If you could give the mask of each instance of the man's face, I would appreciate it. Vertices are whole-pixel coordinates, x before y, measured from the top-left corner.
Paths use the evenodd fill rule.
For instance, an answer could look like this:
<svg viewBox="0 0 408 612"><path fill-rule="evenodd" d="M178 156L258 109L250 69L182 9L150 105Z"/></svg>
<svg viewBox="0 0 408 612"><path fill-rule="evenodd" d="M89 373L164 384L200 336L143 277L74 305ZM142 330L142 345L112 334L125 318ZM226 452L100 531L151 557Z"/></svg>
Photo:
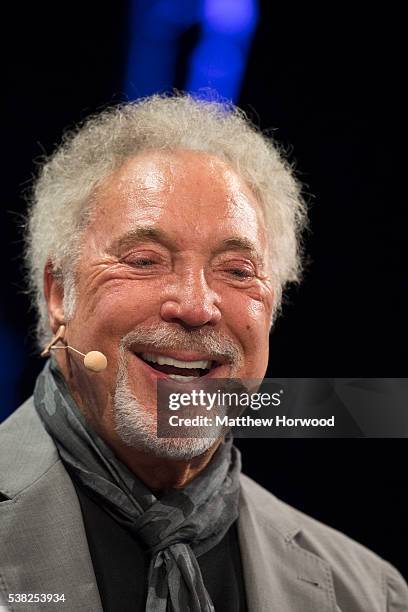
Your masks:
<svg viewBox="0 0 408 612"><path fill-rule="evenodd" d="M204 375L208 377L262 379L265 373L268 359L268 338L274 298L268 271L268 249L263 214L259 203L241 178L224 161L205 153L180 150L175 152L149 152L133 158L107 179L97 192L95 213L84 233L76 287L77 299L73 318L68 322L66 338L69 344L85 353L94 349L104 352L108 361L107 370L97 374L88 372L71 356L72 377L71 385L106 437L117 435L115 411L123 411L123 404L127 402L127 417L132 425L132 410L142 411L149 429L156 419L156 384L158 378L174 377L181 381Z"/></svg>

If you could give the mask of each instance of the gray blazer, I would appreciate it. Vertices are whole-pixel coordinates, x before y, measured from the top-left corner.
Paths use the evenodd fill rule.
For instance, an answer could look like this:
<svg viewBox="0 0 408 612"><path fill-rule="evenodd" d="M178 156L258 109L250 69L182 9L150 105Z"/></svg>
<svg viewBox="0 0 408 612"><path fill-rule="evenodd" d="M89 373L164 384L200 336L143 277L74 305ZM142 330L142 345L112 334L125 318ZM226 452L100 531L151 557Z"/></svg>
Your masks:
<svg viewBox="0 0 408 612"><path fill-rule="evenodd" d="M0 610L64 610L68 612L103 612L88 546L80 507L75 489L61 461L51 438L44 429L30 399L0 426L0 517ZM408 588L401 576L392 566L370 551L338 532L297 511L276 498L243 474L238 530L249 612L353 612L408 611ZM8 604L8 595L17 593L65 593L65 604Z"/></svg>

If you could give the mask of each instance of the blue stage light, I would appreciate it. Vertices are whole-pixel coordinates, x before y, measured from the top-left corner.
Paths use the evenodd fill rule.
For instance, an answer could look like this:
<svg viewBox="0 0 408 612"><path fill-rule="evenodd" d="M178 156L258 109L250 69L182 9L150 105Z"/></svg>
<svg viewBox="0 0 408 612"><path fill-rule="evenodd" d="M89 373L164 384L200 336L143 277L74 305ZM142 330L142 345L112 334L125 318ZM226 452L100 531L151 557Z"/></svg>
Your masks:
<svg viewBox="0 0 408 612"><path fill-rule="evenodd" d="M234 100L238 98L245 66L246 58L242 52L241 48L232 41L220 36L211 36L204 39L196 49L191 59L189 79L185 89L201 98L212 98L212 89L226 99Z"/></svg>
<svg viewBox="0 0 408 612"><path fill-rule="evenodd" d="M186 84L186 90L200 97L212 97L211 90L215 90L223 97L234 101L238 98L245 69L248 52L258 19L258 6L256 0L204 0L202 7L202 37L191 57L189 74Z"/></svg>
<svg viewBox="0 0 408 612"><path fill-rule="evenodd" d="M204 0L203 5L202 19L204 28L228 35L240 36L245 37L251 35L257 23L258 17L258 10L257 3L253 0Z"/></svg>
<svg viewBox="0 0 408 612"><path fill-rule="evenodd" d="M186 0L133 0L132 4L129 29L130 41L128 60L125 81L125 93L127 99L133 99L159 92L169 91L173 88L175 75L179 38L184 31L199 20L200 3Z"/></svg>
<svg viewBox="0 0 408 612"><path fill-rule="evenodd" d="M204 87L216 90L221 96L237 101L245 69L248 52L258 19L258 4L256 0L134 0L132 4L131 29L131 41L125 87L127 98L132 99L158 92L170 91L174 85L179 39L183 32L193 25L199 25L201 30L200 40L191 54L188 72L184 89L196 95L205 96Z"/></svg>

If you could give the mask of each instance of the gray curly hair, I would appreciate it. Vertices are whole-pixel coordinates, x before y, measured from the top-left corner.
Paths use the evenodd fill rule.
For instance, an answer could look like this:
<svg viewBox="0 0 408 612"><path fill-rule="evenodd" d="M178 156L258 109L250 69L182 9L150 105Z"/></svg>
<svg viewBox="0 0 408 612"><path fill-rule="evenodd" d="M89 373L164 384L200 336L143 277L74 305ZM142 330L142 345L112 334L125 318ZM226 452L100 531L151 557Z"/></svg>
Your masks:
<svg viewBox="0 0 408 612"><path fill-rule="evenodd" d="M29 291L38 314L37 339L41 347L51 336L43 287L44 268L48 263L64 288L64 313L67 320L73 316L75 305L75 271L81 252L81 236L97 203L93 202L91 197L97 186L129 158L145 150L187 149L207 152L227 161L246 182L263 207L268 231L271 258L270 263L276 294L273 321L280 310L283 289L288 282L300 282L302 269L302 232L306 226L306 206L301 194L301 187L294 175L293 169L275 142L252 124L243 111L229 102L198 100L187 94L177 92L170 95L155 95L109 108L86 119L84 123L66 133L60 146L41 166L30 195L28 213L25 229L25 258Z"/></svg>

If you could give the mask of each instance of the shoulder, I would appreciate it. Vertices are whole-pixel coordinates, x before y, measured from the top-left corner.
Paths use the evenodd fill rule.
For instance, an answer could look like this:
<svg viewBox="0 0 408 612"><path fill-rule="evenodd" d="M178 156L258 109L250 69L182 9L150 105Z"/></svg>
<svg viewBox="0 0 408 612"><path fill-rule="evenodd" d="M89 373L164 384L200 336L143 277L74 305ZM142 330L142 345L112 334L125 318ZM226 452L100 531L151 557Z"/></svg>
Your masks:
<svg viewBox="0 0 408 612"><path fill-rule="evenodd" d="M408 586L398 570L374 552L335 529L322 523L285 503L277 498L243 473L241 480L242 504L246 506L266 537L274 538L279 537L294 544L326 561L329 565L332 571L335 588L353 590L353 583L360 581L377 590L381 589L383 595L387 602L387 611L408 611Z"/></svg>
<svg viewBox="0 0 408 612"><path fill-rule="evenodd" d="M46 431L35 409L32 396L26 401L0 425L0 492L11 498L16 495L43 475L60 459L52 439Z"/></svg>

